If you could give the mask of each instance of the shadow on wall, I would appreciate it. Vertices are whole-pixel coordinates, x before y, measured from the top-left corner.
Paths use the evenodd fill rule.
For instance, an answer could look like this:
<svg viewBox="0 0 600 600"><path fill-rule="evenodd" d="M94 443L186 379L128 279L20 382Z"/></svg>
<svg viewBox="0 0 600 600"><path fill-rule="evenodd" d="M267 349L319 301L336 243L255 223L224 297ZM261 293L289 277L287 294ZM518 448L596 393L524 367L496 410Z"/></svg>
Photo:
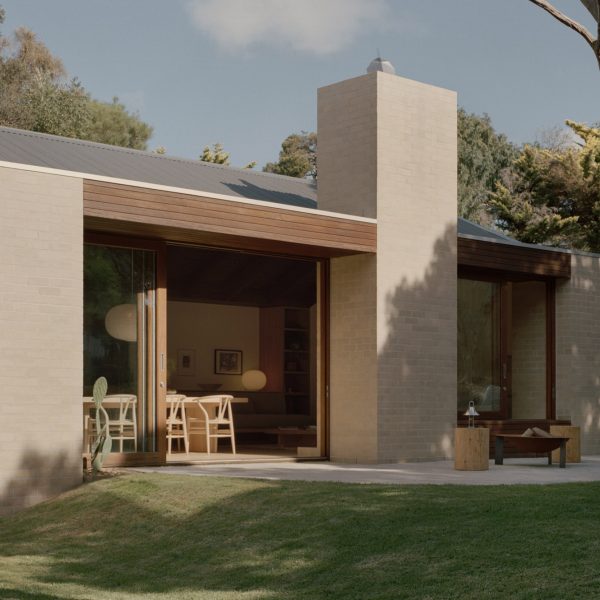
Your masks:
<svg viewBox="0 0 600 600"><path fill-rule="evenodd" d="M557 285L556 307L557 313L557 379L557 416L571 418L573 424L581 426L582 436L582 453L587 454L600 454L600 303L597 298L600 287L600 258L594 255L574 254L572 260L572 280L561 282Z"/></svg>
<svg viewBox="0 0 600 600"><path fill-rule="evenodd" d="M82 463L79 455L63 451L53 454L45 454L35 450L27 450L23 454L14 474L5 484L0 495L0 515L8 514L50 498L76 486L83 481Z"/></svg>
<svg viewBox="0 0 600 600"><path fill-rule="evenodd" d="M431 261L417 281L402 280L392 293L387 294L385 303L387 338L379 353L379 394L380 404L378 429L380 461L395 461L403 457L413 460L452 458L454 429L456 425L457 320L456 282L457 278L456 231L455 226L448 226L441 237L434 244Z"/></svg>

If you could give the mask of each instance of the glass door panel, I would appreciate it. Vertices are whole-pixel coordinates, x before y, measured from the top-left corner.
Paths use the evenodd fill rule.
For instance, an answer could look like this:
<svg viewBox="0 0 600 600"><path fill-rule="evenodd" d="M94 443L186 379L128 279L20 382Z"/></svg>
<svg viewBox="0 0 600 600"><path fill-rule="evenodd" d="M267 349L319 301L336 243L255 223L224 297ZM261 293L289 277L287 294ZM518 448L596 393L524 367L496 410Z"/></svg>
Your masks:
<svg viewBox="0 0 600 600"><path fill-rule="evenodd" d="M512 283L512 321L511 326L512 352L512 419L546 419L547 331L546 283L541 281L527 281Z"/></svg>
<svg viewBox="0 0 600 600"><path fill-rule="evenodd" d="M111 435L113 439L113 453L157 452L157 408L155 372L156 324L156 252L146 250L86 244L84 248L84 369L83 396L91 396L94 383L98 377L105 376L108 382L108 393L105 403L111 422ZM84 409L91 410L88 403L84 403Z"/></svg>
<svg viewBox="0 0 600 600"><path fill-rule="evenodd" d="M501 330L500 326L501 308L501 285L495 282L458 279L458 374L457 407L459 414L466 412L469 401L473 400L479 413L500 413L502 403L501 370Z"/></svg>

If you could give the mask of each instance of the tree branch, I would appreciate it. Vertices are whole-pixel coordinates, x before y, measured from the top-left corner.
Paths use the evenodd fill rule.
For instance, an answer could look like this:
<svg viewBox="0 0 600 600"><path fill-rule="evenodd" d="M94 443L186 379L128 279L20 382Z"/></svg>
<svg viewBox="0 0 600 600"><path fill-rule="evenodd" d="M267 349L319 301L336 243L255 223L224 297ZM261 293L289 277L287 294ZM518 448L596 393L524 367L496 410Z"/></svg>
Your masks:
<svg viewBox="0 0 600 600"><path fill-rule="evenodd" d="M593 37L593 36L587 28L558 10L551 3L546 0L528 0L553 16L557 20L578 33L583 37L593 50L600 69L600 40ZM600 22L599 24L599 36L600 34Z"/></svg>

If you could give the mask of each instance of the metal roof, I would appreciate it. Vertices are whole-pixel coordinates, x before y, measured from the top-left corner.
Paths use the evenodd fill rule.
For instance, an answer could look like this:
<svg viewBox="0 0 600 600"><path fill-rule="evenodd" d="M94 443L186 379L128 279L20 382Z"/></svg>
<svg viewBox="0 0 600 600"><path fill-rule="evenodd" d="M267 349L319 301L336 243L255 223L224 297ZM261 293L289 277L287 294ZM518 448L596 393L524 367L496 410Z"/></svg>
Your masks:
<svg viewBox="0 0 600 600"><path fill-rule="evenodd" d="M306 179L289 177L246 169L242 169L209 163L70 138L4 127L0 127L0 161L51 168L80 173L174 187L308 208L318 208L316 183ZM497 243L550 249L517 241L497 231L488 229L462 218L458 218L458 235Z"/></svg>
<svg viewBox="0 0 600 600"><path fill-rule="evenodd" d="M514 239L496 230L489 229L460 217L458 219L457 233L459 237L474 239L490 242L516 246L523 248L530 248L538 250L543 250L553 252L572 252L571 250L542 244L534 244L522 242Z"/></svg>
<svg viewBox="0 0 600 600"><path fill-rule="evenodd" d="M0 161L11 162L121 179L175 187L309 208L316 208L316 185L308 180L219 165L103 144L4 127L0 127Z"/></svg>
<svg viewBox="0 0 600 600"><path fill-rule="evenodd" d="M507 244L522 246L533 246L530 244L526 244L505 235L498 231L489 229L460 217L458 217L457 230L458 235L477 239L485 241L490 241Z"/></svg>

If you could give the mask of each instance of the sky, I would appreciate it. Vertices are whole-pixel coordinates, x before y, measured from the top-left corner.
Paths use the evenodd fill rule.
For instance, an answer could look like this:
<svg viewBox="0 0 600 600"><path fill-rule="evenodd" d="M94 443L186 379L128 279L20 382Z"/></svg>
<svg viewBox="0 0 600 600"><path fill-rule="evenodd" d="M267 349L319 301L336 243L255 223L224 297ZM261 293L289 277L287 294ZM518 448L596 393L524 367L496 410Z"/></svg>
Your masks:
<svg viewBox="0 0 600 600"><path fill-rule="evenodd" d="M590 123L600 121L600 72L592 52L583 39L527 0L0 0L7 13L2 32L8 34L20 25L32 29L94 97L108 102L115 96L155 128L148 149L164 146L170 155L197 159L205 145L221 142L237 167L256 160L259 167L276 159L283 139L291 132L316 130L316 90L322 86L363 74L378 52L393 63L398 75L458 91L458 103L469 112L489 114L496 129L518 143L536 140L546 130L563 124L566 118ZM593 21L578 0L555 0L554 5L592 29Z"/></svg>

